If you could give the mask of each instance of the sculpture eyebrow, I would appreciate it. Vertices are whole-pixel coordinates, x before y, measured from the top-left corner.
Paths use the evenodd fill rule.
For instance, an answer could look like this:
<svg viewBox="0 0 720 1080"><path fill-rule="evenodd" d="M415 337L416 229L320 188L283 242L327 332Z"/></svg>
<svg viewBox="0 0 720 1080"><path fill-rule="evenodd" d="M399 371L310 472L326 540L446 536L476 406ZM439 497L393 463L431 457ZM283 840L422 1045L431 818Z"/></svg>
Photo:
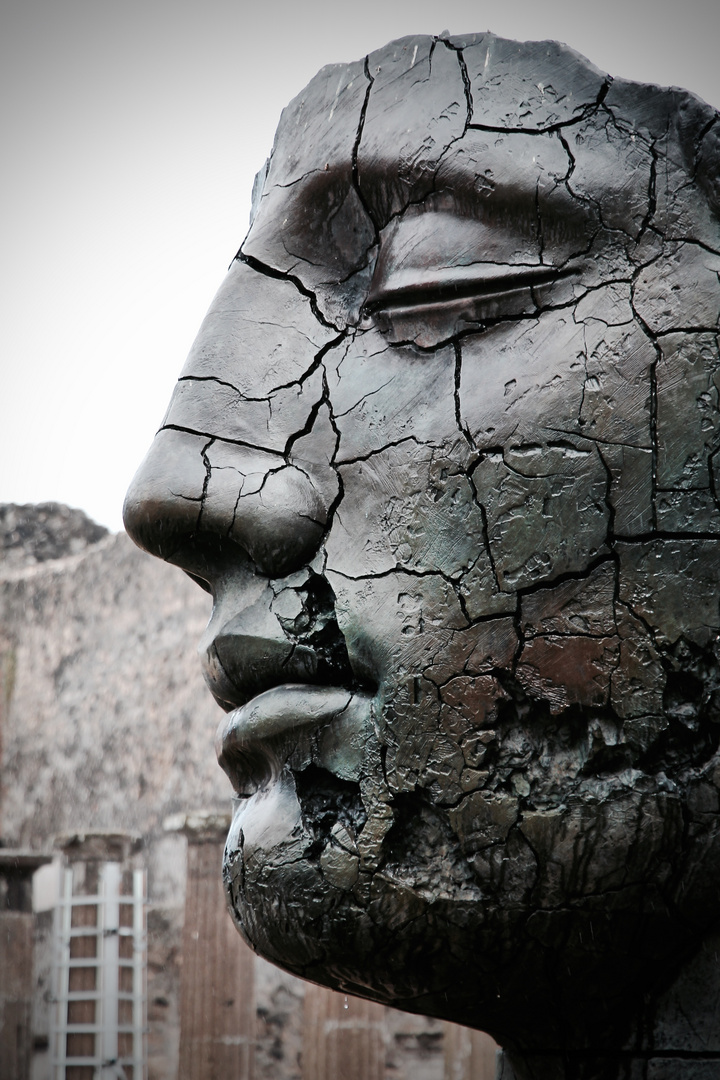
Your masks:
<svg viewBox="0 0 720 1080"><path fill-rule="evenodd" d="M509 181L500 177L494 178L491 186L484 192L479 192L475 185L478 180L484 178L481 161L462 159L444 163L438 188L427 192L425 198L445 194L450 197L460 211L464 202L471 206L479 206L491 193L493 202L511 205L528 200L533 204L536 196L536 178L515 177ZM326 162L322 157L315 166L289 182L275 182L270 186L286 190L301 187L303 201L326 197L336 192L338 181L351 184L352 157L331 158ZM397 168L398 163L396 155L380 152L372 159L362 161L359 170L359 180L361 188L378 183L383 184L387 183L389 171ZM410 208L410 204L399 211L401 217Z"/></svg>

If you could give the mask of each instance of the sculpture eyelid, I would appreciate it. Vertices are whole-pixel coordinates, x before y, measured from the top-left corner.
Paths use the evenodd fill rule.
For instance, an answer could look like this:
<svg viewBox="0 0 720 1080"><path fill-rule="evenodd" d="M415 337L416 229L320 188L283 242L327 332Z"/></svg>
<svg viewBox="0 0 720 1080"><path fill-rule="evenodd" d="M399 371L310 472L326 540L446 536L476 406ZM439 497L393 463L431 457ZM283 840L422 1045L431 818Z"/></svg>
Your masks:
<svg viewBox="0 0 720 1080"><path fill-rule="evenodd" d="M369 315L380 310L419 307L466 299L489 299L522 291L538 286L550 284L558 279L579 273L577 268L561 268L543 265L510 265L484 264L480 266L460 267L438 272L426 272L400 271L378 285L373 284L363 311Z"/></svg>

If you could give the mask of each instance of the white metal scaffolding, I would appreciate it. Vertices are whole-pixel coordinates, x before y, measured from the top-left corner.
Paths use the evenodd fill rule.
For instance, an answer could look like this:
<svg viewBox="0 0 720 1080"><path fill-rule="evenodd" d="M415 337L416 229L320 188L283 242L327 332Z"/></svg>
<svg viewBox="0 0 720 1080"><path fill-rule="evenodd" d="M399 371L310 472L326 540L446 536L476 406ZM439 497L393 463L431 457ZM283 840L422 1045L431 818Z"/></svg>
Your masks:
<svg viewBox="0 0 720 1080"><path fill-rule="evenodd" d="M73 895L73 870L67 867L63 872L61 895L56 911L55 933L56 949L55 1010L52 1039L53 1080L66 1080L67 1069L83 1065L96 1080L146 1080L146 994L145 871L132 870L132 894L121 894L122 868L118 862L105 862L100 869L98 896ZM83 968L84 981L92 984L92 988L73 988L77 981L71 973ZM88 1036L81 1048L68 1052L74 1036ZM73 1003L83 1003L85 1016L82 1023L72 1016L77 1010ZM86 908L86 917L73 918L80 908ZM121 907L125 908L125 918L121 918ZM85 938L87 946L77 946Z"/></svg>

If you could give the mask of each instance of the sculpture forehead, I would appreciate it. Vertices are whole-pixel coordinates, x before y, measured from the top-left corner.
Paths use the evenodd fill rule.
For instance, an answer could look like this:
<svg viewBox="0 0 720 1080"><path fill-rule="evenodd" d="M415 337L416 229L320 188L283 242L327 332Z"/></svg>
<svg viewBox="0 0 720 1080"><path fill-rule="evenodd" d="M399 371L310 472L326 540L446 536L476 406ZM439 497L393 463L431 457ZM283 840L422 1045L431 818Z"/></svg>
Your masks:
<svg viewBox="0 0 720 1080"><path fill-rule="evenodd" d="M714 111L689 92L611 79L574 50L554 42L514 42L488 34L442 39L419 35L394 41L358 62L325 67L283 111L271 156L256 185L253 226L242 251L283 272L302 271L310 288L331 280L346 281L361 269L382 228L411 206L433 210L440 195L449 198L457 215L475 216L500 205L535 213L535 197L546 198L545 214L594 216L596 225L623 229L636 237L649 212L653 184L657 190L656 222L675 217L678 236L703 230L703 242L717 231L698 207L697 190L684 192L690 175L713 204L717 202L717 141L713 131Z"/></svg>
<svg viewBox="0 0 720 1080"><path fill-rule="evenodd" d="M468 126L491 132L553 132L575 123L604 100L625 125L655 138L668 128L669 113L688 114L688 103L703 104L687 92L611 79L572 48L551 41L517 42L487 34L438 39L423 35L396 40L357 62L325 66L283 112L277 132L270 169L269 182L292 184L318 168L348 168L356 154L358 170L371 161L381 167L396 162L411 143L424 152L424 164L429 164L434 150L461 136Z"/></svg>
<svg viewBox="0 0 720 1080"><path fill-rule="evenodd" d="M374 51L364 61L324 67L282 113L275 146L282 144L285 182L299 178L320 145L336 163L349 156L360 138L367 155L378 148L386 161L401 148L386 143L393 131L406 142L407 136L420 135L426 146L442 140L438 131L427 133L428 120L448 130L469 123L489 129L542 132L572 121L597 102L609 84L609 78L574 50L554 42L514 42L487 34L441 40L424 36L402 38Z"/></svg>

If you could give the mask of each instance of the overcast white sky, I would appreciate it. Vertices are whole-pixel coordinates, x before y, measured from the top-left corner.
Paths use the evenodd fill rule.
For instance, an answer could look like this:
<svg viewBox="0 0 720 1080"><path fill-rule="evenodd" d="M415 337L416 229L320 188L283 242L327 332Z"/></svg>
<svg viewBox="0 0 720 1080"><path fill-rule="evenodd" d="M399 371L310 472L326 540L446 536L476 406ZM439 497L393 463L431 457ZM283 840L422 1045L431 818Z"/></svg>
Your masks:
<svg viewBox="0 0 720 1080"><path fill-rule="evenodd" d="M162 416L176 377L206 309L246 231L252 178L268 154L280 111L323 64L351 60L403 34L488 30L522 39L550 37L566 41L612 74L689 88L720 107L720 2L716 0L574 0L490 0L484 3L461 0L262 0L4 0L0 16L1 232L0 409L0 502L65 501L116 530L125 490Z"/></svg>

